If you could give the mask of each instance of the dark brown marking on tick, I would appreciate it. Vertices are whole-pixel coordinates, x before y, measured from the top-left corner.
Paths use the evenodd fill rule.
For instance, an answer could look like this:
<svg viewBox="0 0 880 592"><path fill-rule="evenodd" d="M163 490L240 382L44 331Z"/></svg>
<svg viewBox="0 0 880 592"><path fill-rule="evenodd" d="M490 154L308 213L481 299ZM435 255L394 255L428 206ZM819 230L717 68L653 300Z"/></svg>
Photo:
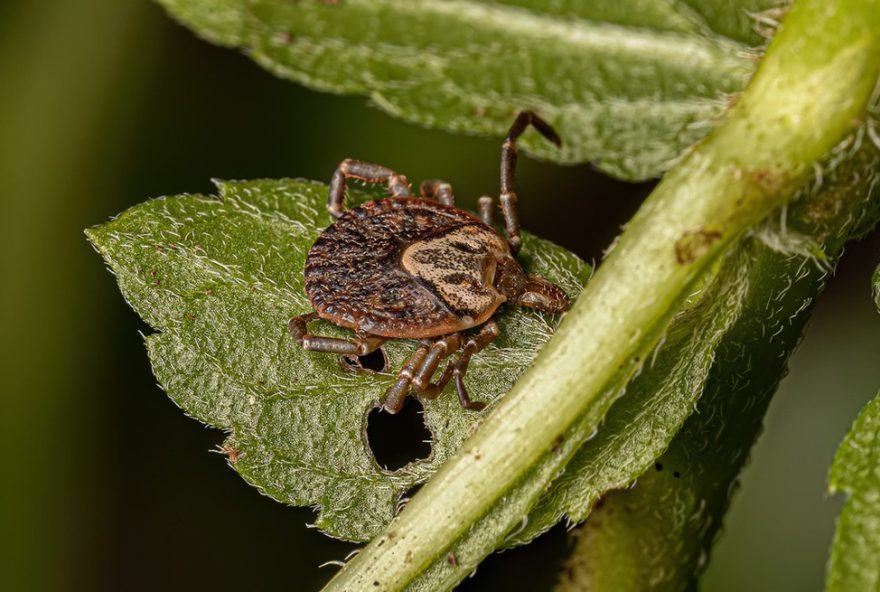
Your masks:
<svg viewBox="0 0 880 592"><path fill-rule="evenodd" d="M516 162L516 140L530 124L558 146L561 140L552 128L535 114L525 110L516 117L502 148L501 183L501 209L508 239L493 230L493 198L486 196L479 198L479 217L456 208L452 186L441 180L427 180L420 185L421 197L412 197L407 177L383 166L350 159L341 162L330 183L327 208L336 221L319 235L307 256L304 273L306 295L314 311L290 319L290 334L306 350L339 354L343 356L362 356L376 350L388 338L420 339L420 344L400 370L396 381L386 392L381 406L390 413L398 413L411 390L422 399L434 399L453 378L462 407L481 410L486 403L471 401L463 380L471 358L500 334L493 315L504 302L552 313L564 312L570 303L563 291L542 277L526 274L514 257L521 244L513 181ZM351 179L386 185L391 196L345 210L346 183ZM308 323L319 318L357 333L352 340L309 334ZM458 360L447 362L442 372L439 365L460 350Z"/></svg>
<svg viewBox="0 0 880 592"><path fill-rule="evenodd" d="M687 231L677 240L674 246L676 260L679 264L684 265L692 263L707 253L709 249L714 243L722 238L722 234L720 231L699 229L692 231Z"/></svg>

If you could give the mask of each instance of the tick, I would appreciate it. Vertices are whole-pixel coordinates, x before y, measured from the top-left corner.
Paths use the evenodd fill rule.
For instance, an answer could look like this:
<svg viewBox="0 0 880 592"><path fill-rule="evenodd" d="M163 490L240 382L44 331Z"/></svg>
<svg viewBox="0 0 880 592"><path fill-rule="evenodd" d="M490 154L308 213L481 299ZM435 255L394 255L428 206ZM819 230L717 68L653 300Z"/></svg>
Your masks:
<svg viewBox="0 0 880 592"><path fill-rule="evenodd" d="M521 246L516 194L513 185L517 155L516 140L530 124L558 147L562 143L551 126L530 111L519 112L502 145L499 203L506 233L504 237L493 228L493 198L485 196L478 200L479 217L457 208L451 185L439 180L424 181L420 187L420 196L413 196L407 178L385 167L354 160L344 160L335 171L330 184L327 208L336 221L320 234L307 256L304 273L306 295L314 311L290 319L291 334L305 350L360 357L378 349L389 338L419 339L419 345L400 370L396 382L384 393L383 408L391 413L399 412L411 390L424 399L435 399L453 377L461 406L478 411L486 405L470 399L463 380L471 358L500 334L494 316L503 303L554 313L566 311L570 303L562 290L541 276L526 273L515 258ZM348 210L343 206L348 179L386 185L391 195ZM311 335L307 323L319 318L356 332L354 340ZM449 361L436 382L431 380L442 362L461 349L457 361Z"/></svg>

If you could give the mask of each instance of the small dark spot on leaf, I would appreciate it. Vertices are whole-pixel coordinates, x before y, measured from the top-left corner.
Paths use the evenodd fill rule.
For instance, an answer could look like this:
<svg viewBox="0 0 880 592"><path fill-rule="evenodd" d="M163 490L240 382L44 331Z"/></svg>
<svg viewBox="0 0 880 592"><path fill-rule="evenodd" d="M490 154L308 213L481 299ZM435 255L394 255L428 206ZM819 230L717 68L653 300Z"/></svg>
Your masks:
<svg viewBox="0 0 880 592"><path fill-rule="evenodd" d="M431 451L431 434L425 425L422 413L424 408L419 401L412 397L408 397L401 411L393 415L383 411L379 406L369 413L367 421L367 440L376 462L387 471L395 471L414 461L429 458Z"/></svg>
<svg viewBox="0 0 880 592"><path fill-rule="evenodd" d="M447 556L447 560L449 564L450 565L454 567L457 566L457 559L454 553L450 552Z"/></svg>
<svg viewBox="0 0 880 592"><path fill-rule="evenodd" d="M560 435L555 438L551 450L554 454L558 454L561 450L561 447L565 440L564 435Z"/></svg>
<svg viewBox="0 0 880 592"><path fill-rule="evenodd" d="M657 462L655 465L655 468L658 472L663 470L663 466L662 463Z"/></svg>
<svg viewBox="0 0 880 592"><path fill-rule="evenodd" d="M373 586L377 587L380 586L380 582L378 581L374 581L373 584Z"/></svg>
<svg viewBox="0 0 880 592"><path fill-rule="evenodd" d="M340 357L343 368L347 370L372 374L382 373L387 371L389 363L387 355L382 347L370 353L360 356L342 356Z"/></svg>
<svg viewBox="0 0 880 592"><path fill-rule="evenodd" d="M407 551L404 560L405 563L410 563L412 559L412 551Z"/></svg>
<svg viewBox="0 0 880 592"><path fill-rule="evenodd" d="M680 478L681 475L679 471L675 471L674 470L673 475L675 478Z"/></svg>

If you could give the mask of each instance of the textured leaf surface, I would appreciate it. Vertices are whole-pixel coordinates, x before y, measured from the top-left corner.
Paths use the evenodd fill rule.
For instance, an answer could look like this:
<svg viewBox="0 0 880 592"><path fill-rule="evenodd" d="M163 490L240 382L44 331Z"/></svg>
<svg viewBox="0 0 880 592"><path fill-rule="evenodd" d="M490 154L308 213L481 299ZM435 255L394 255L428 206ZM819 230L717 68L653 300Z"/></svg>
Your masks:
<svg viewBox="0 0 880 592"><path fill-rule="evenodd" d="M324 91L367 95L376 105L403 119L456 132L501 135L510 124L513 113L524 108L535 109L555 125L564 141L563 151L551 150L535 137L526 135L522 145L544 158L569 163L591 161L603 170L626 179L642 179L658 175L688 146L708 132L712 121L725 111L728 94L740 91L754 70L754 55L763 42L755 14L783 3L779 0L697 1L666 0L572 1L528 0L412 0L343 0L337 3L281 0L159 0L176 18L210 41L242 50L275 74Z"/></svg>
<svg viewBox="0 0 880 592"><path fill-rule="evenodd" d="M326 185L299 180L219 182L219 197L184 195L152 200L131 209L87 234L115 274L128 303L158 332L146 338L155 373L171 398L187 413L208 424L231 431L224 445L231 464L244 478L282 503L318 507L317 525L332 536L365 541L390 522L399 500L407 490L425 479L461 444L481 415L461 409L455 397L448 394L425 404L424 420L433 435L432 456L391 473L379 468L365 440L366 417L396 377L390 374L368 375L344 371L335 355L302 351L288 334L287 319L310 310L303 289L303 265L310 245L331 220L325 209ZM466 381L475 399L492 401L507 391L550 335L557 318L513 308L500 316L501 337L473 358ZM574 297L591 271L579 258L550 243L527 236L520 260L528 270L548 277ZM392 370L398 369L415 345L410 341L393 341L385 346ZM318 321L311 326L316 333L344 335L342 330Z"/></svg>
<svg viewBox="0 0 880 592"><path fill-rule="evenodd" d="M838 519L832 550L827 589L831 592L846 592L876 591L880 585L880 393L862 411L835 455L830 474L830 492L846 492L849 497Z"/></svg>
<svg viewBox="0 0 880 592"><path fill-rule="evenodd" d="M787 210L746 239L728 256L713 283L737 281L739 287L715 306L738 314L713 349L707 374L692 372L661 394L656 413L641 428L627 427L611 435L623 440L610 448L600 432L596 445L623 452L609 461L615 466L629 459L633 464L629 480L620 482L618 487L634 483L630 489L610 491L592 510L558 589L563 591L692 590L717 535L738 475L759 432L764 413L786 369L787 359L799 340L815 300L847 240L861 236L880 220L880 194L877 190L880 147L872 145L864 128L838 147L822 173ZM592 441L581 451L554 486L572 518L584 517L603 492L593 484L581 490L569 486L587 483L611 484L604 476L610 472L592 461L602 450L591 451ZM646 453L656 448L639 448L640 432L651 428L660 442L675 431L663 422L680 422L679 406L697 395L695 410L656 461ZM646 405L637 389L622 396L609 413L608 426L620 424L614 420ZM705 293L707 298L718 291L713 285ZM635 388L650 369L632 383Z"/></svg>

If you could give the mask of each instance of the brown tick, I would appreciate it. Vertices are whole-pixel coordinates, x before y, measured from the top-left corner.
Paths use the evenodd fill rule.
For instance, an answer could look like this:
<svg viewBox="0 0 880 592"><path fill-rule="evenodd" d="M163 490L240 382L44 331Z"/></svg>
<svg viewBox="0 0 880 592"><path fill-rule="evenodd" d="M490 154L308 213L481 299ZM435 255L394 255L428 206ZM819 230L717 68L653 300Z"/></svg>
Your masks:
<svg viewBox="0 0 880 592"><path fill-rule="evenodd" d="M559 314L570 304L561 289L540 276L525 273L514 257L522 246L513 182L517 157L516 140L530 124L558 147L562 143L552 127L530 111L521 111L512 125L502 146L500 208L504 221L506 239L493 229L493 199L485 196L478 199L479 218L456 207L451 185L435 179L421 183L419 198L411 195L411 185L404 176L384 167L355 160L343 160L331 179L327 209L337 220L320 234L310 251L305 264L305 290L314 311L289 320L292 336L306 350L360 357L378 349L388 338L413 338L421 343L399 372L397 382L386 391L382 407L391 414L399 411L412 387L421 398L435 399L453 376L461 406L478 411L486 404L470 400L463 381L471 357L500 334L494 315L503 302ZM346 181L352 178L371 183L386 183L391 196L344 210ZM310 335L306 324L318 318L355 331L357 337L351 340ZM462 348L458 361L449 362L436 383L431 380L442 361Z"/></svg>

